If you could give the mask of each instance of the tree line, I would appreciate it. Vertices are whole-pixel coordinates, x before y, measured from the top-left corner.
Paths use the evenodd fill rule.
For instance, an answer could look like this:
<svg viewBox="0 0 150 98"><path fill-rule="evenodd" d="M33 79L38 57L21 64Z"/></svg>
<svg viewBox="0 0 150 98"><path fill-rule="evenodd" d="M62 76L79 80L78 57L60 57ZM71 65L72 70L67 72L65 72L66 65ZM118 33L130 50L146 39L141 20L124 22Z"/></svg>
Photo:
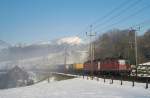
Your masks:
<svg viewBox="0 0 150 98"><path fill-rule="evenodd" d="M137 31L133 30L125 29L126 30L113 29L115 30L111 30L101 35L93 41L94 49L94 58L97 59L114 58L128 59L130 62L130 64L135 64L135 32ZM137 49L138 59L138 63L141 63L150 61L150 30L148 30L142 35L138 35L137 38Z"/></svg>

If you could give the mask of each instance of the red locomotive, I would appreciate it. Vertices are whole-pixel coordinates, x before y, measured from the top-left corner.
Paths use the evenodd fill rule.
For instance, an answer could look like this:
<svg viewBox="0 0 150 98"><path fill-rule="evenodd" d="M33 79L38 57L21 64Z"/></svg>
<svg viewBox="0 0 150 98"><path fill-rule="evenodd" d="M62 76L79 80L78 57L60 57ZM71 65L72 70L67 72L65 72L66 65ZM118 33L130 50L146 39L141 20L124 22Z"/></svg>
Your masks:
<svg viewBox="0 0 150 98"><path fill-rule="evenodd" d="M88 61L84 63L84 72L88 73L92 72L94 74L99 74L97 73L104 74L121 74L119 75L124 74L129 75L130 73L131 67L128 62L128 60L121 59L107 58L108 59L100 60L93 60L92 64L91 66L91 61Z"/></svg>

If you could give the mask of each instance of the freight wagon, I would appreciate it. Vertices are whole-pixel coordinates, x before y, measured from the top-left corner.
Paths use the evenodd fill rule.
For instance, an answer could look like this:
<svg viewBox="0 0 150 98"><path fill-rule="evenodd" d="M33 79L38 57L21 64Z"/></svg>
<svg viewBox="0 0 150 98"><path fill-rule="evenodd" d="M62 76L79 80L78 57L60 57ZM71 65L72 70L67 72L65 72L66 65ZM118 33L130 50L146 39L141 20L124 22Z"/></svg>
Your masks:
<svg viewBox="0 0 150 98"><path fill-rule="evenodd" d="M81 63L76 63L74 64L73 65L74 73L77 74L83 74L83 64Z"/></svg>

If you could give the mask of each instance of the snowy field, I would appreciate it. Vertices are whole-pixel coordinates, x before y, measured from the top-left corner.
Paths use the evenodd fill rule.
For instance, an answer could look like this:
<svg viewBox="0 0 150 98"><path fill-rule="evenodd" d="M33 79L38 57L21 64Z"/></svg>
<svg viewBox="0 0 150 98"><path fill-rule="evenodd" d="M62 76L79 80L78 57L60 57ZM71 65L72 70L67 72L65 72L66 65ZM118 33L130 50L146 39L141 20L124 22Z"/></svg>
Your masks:
<svg viewBox="0 0 150 98"><path fill-rule="evenodd" d="M150 89L145 89L144 86L145 86L144 84L136 83L134 84L137 85L139 86L132 87L132 83L128 82L122 82L125 83L121 86L119 81L114 81L114 84L110 84L110 80L106 80L106 83L103 82L103 79L98 80L100 81L92 80L88 80L80 78L75 78L73 79L66 80L62 81L58 81L49 83L48 84L46 80L42 82L31 86L25 87L15 88L3 90L0 90L0 98L150 98Z"/></svg>

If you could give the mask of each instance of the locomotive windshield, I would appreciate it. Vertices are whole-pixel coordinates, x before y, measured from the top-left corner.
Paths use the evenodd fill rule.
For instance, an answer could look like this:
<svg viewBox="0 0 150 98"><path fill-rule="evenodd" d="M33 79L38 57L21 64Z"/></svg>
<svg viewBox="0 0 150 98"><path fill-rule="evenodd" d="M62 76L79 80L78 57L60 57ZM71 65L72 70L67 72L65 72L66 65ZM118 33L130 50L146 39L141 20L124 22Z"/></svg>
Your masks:
<svg viewBox="0 0 150 98"><path fill-rule="evenodd" d="M129 64L129 61L127 60L120 60L118 61L119 63L120 64L122 65Z"/></svg>

